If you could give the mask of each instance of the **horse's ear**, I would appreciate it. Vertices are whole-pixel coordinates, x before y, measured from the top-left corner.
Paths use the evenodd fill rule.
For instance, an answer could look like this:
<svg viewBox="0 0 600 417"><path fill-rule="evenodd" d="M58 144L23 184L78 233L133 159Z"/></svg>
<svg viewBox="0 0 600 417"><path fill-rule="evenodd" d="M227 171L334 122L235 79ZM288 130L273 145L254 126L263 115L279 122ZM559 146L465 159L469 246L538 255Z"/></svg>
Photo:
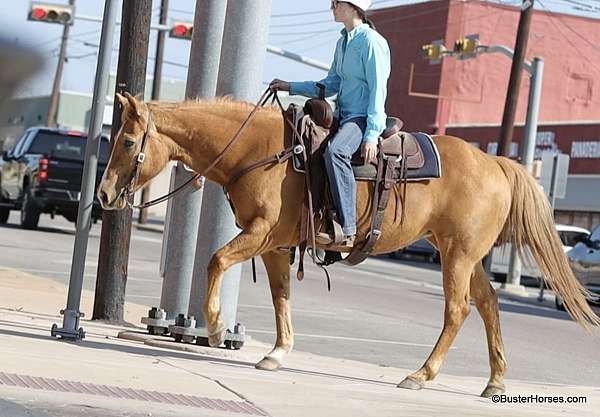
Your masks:
<svg viewBox="0 0 600 417"><path fill-rule="evenodd" d="M120 93L116 93L116 97L119 102L124 109L128 103L127 99L122 95Z"/></svg>
<svg viewBox="0 0 600 417"><path fill-rule="evenodd" d="M138 117L141 117L143 113L142 110L142 103L128 92L124 92L124 95L130 105L132 109Z"/></svg>

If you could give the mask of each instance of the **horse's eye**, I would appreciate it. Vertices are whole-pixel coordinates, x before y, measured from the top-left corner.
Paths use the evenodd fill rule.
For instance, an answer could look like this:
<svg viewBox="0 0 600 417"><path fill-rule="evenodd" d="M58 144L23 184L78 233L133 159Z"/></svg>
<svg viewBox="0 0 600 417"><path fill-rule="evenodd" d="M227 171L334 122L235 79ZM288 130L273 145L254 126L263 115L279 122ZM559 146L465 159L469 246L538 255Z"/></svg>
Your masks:
<svg viewBox="0 0 600 417"><path fill-rule="evenodd" d="M130 140L125 138L124 143L125 148L131 148L135 145L135 141Z"/></svg>

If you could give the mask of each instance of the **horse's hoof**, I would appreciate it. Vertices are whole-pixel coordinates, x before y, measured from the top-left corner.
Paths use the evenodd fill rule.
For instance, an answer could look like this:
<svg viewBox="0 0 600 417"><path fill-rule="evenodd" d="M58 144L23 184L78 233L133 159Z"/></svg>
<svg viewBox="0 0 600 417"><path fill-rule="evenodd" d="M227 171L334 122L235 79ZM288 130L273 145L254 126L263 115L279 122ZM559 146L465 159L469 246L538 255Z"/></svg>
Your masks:
<svg viewBox="0 0 600 417"><path fill-rule="evenodd" d="M226 330L227 329L223 328L222 329L208 336L208 343L210 347L218 347L222 344L223 344L225 340Z"/></svg>
<svg viewBox="0 0 600 417"><path fill-rule="evenodd" d="M505 393L505 386L502 384L488 384L486 388L484 390L481 395L481 397L488 398L490 398L495 395L499 395Z"/></svg>
<svg viewBox="0 0 600 417"><path fill-rule="evenodd" d="M398 388L401 388L413 390L420 390L424 388L424 384L416 379L416 378L409 376L408 375L405 379L398 384L397 385Z"/></svg>
<svg viewBox="0 0 600 417"><path fill-rule="evenodd" d="M265 357L255 365L255 369L270 371L275 371L282 367L281 363L275 359L270 357Z"/></svg>

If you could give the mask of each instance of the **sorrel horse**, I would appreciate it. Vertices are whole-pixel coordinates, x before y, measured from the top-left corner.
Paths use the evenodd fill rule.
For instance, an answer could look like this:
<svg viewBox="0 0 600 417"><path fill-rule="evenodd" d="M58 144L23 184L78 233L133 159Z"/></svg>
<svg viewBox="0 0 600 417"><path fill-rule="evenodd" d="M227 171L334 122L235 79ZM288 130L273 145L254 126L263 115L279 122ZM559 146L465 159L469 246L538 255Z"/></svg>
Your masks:
<svg viewBox="0 0 600 417"><path fill-rule="evenodd" d="M287 163L267 165L248 172L230 184L229 179L236 172L254 162L282 151L284 144L284 119L277 108L259 108L236 144L223 154L223 150L253 109L250 104L224 99L176 103L142 102L127 93L116 96L123 107L121 128L114 141L111 157L98 191L98 197L104 209L124 209L127 205L127 195L134 176L137 190L155 176L172 160L181 161L200 174L222 153L222 158L205 177L227 188L241 233L213 255L208 267L208 286L203 308L212 347L223 343L226 328L220 318L219 294L224 271L233 265L260 255L267 269L276 319L277 338L273 350L255 365L258 369L275 370L281 367L284 356L291 351L294 339L290 309L290 269L288 248L297 245L304 181ZM435 136L434 140L442 160L443 178L409 184L404 205L406 219L402 224L392 210L385 215L381 237L375 247L375 253L391 252L425 236L440 250L445 304L443 329L433 350L421 368L397 384L401 388L419 389L436 376L455 337L469 312L471 297L485 325L491 370L490 379L482 395L487 396L504 392L503 377L507 366L501 335L497 297L483 269L482 260L496 242L512 242L520 249L528 247L549 284L563 299L572 318L586 328L599 325L600 321L586 301L588 294L572 274L556 232L550 206L535 180L519 165L509 159L487 155L463 140L449 136ZM371 183L359 182L357 193L358 242L364 238L369 228ZM136 175L136 167L143 140L146 158ZM396 207L396 201L390 201L389 207ZM400 198L398 192L391 199Z"/></svg>

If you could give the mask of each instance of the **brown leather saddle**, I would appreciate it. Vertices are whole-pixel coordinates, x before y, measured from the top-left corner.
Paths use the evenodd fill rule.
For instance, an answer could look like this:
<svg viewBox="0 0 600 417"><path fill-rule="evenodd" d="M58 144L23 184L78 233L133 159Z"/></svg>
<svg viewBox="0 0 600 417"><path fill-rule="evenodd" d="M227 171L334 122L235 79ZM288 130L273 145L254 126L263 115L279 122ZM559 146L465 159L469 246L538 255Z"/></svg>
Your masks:
<svg viewBox="0 0 600 417"><path fill-rule="evenodd" d="M300 225L300 260L299 279L302 274L302 258L310 238L314 246L314 224L311 219L320 218L319 225L325 224L331 212L327 188L327 178L322 155L329 139L337 130L337 124L330 106L324 99L321 88L321 98L308 100L303 108L291 103L284 115L295 126L296 132L289 126L285 128L286 147L294 145L293 168L306 176L305 196ZM404 123L399 119L394 117L388 117L386 127L379 140L377 161L373 164L377 174L367 180L375 181L375 190L372 197L371 229L365 240L356 244L348 257L343 262L354 266L368 257L381 234L380 228L391 191L396 183L402 182L406 185L407 170L415 170L423 167L425 159L421 146L412 134L400 131ZM328 265L342 259L340 253L327 251L323 264ZM352 165L365 165L359 150L352 158ZM401 222L404 218L402 207L399 200L396 210L401 212ZM342 238L336 235L334 242ZM405 187L402 200L405 201Z"/></svg>

